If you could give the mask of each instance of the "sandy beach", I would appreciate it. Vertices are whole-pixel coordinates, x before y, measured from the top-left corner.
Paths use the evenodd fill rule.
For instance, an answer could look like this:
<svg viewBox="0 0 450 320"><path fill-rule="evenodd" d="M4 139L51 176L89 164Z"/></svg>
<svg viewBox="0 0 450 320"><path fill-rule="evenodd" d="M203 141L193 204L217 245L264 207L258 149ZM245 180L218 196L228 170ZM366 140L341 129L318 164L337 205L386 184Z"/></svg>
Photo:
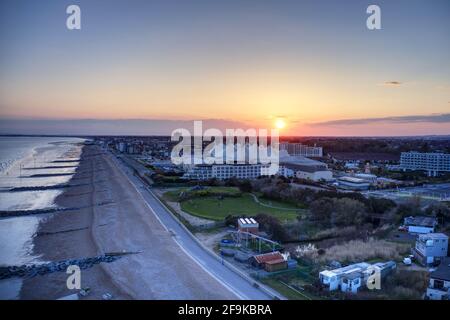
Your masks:
<svg viewBox="0 0 450 320"><path fill-rule="evenodd" d="M95 146L84 146L80 159L80 164L70 182L79 186L67 188L55 201L58 206L68 208L83 208L53 214L41 222L34 240L33 254L41 257L45 261L59 261L69 259L91 257L110 252L140 252L125 256L111 263L102 263L81 271L81 286L92 290L85 299L101 299L105 293L110 293L114 299L233 299L237 297L201 268L184 253L154 215L143 199L108 154L104 153ZM67 275L63 272L56 272L24 280L20 295L20 299L56 299L76 292L66 288Z"/></svg>

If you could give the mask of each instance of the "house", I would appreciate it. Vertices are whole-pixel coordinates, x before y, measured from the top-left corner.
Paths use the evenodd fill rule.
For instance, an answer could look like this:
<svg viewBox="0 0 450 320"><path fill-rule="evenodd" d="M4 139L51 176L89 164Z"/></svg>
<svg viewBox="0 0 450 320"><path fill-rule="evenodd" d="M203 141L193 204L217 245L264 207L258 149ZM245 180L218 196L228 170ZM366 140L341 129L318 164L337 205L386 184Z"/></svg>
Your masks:
<svg viewBox="0 0 450 320"><path fill-rule="evenodd" d="M356 271L355 272L351 272L343 276L341 282L341 291L346 292L348 292L357 293L358 289L361 285L363 280L362 278L362 274L360 272Z"/></svg>
<svg viewBox="0 0 450 320"><path fill-rule="evenodd" d="M320 282L324 285L331 291L340 289L343 292L357 293L359 288L367 283L368 278L375 273L378 273L382 279L396 268L396 264L392 261L381 263L377 263L372 265L364 262L354 264L332 270L325 270L320 272L319 275Z"/></svg>
<svg viewBox="0 0 450 320"><path fill-rule="evenodd" d="M438 223L437 218L433 217L423 216L410 216L404 218L404 226L406 226L409 233L415 233L420 234L433 233Z"/></svg>
<svg viewBox="0 0 450 320"><path fill-rule="evenodd" d="M275 251L273 252L267 253L254 256L250 258L250 263L255 267L259 268L263 268L269 272L277 271L287 269L287 261L279 251Z"/></svg>
<svg viewBox="0 0 450 320"><path fill-rule="evenodd" d="M338 289L342 290L341 285L344 278L349 279L350 276L353 282L356 278L355 275L358 275L361 283L362 277L362 272L368 269L371 265L362 261L361 263L354 264L332 270L325 270L320 272L319 275L320 282L329 288L330 292ZM344 287L348 289L348 286ZM354 274L351 276L349 275Z"/></svg>
<svg viewBox="0 0 450 320"><path fill-rule="evenodd" d="M241 232L246 232L256 234L258 234L259 230L259 224L255 219L251 218L239 218L238 221L238 230Z"/></svg>
<svg viewBox="0 0 450 320"><path fill-rule="evenodd" d="M426 298L433 300L450 300L450 258L445 258L438 267L435 271L431 272L430 277L429 286L426 292Z"/></svg>
<svg viewBox="0 0 450 320"><path fill-rule="evenodd" d="M426 266L434 263L435 261L447 256L448 252L448 243L449 237L442 233L430 233L426 234L421 234L416 241L415 249L414 247L413 253L417 261L421 264Z"/></svg>

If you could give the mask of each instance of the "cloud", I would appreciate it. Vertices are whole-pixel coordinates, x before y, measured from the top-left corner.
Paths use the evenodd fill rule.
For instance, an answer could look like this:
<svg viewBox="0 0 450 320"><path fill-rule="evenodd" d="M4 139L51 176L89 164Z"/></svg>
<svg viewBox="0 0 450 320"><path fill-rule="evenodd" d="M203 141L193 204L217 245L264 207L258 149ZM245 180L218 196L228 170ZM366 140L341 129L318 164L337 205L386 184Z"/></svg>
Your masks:
<svg viewBox="0 0 450 320"><path fill-rule="evenodd" d="M399 86L403 84L402 82L396 81L387 81L382 84L385 86Z"/></svg>
<svg viewBox="0 0 450 320"><path fill-rule="evenodd" d="M417 115L404 116L384 117L368 118L350 119L346 119L334 120L322 122L314 123L309 125L316 126L327 126L354 125L359 125L377 123L383 122L384 123L395 123L399 124L406 123L450 123L450 113L448 114Z"/></svg>

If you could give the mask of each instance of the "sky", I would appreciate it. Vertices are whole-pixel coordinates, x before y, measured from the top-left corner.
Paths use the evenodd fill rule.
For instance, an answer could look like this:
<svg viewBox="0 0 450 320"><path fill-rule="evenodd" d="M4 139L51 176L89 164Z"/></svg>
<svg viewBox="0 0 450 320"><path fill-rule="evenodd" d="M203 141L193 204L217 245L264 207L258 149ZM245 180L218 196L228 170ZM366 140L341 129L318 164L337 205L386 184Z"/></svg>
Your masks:
<svg viewBox="0 0 450 320"><path fill-rule="evenodd" d="M44 1L0 0L0 134L16 133L35 134L127 134L169 134L173 127L182 127L194 120L206 120L217 127L272 128L278 118L286 123L280 134L305 136L408 135L450 134L450 1L446 0L350 0L346 1L318 0L313 1L289 0L88 0L82 1L50 0ZM66 7L76 3L81 9L81 30L67 30L66 25ZM376 3L381 9L381 30L370 30L366 27L367 7Z"/></svg>

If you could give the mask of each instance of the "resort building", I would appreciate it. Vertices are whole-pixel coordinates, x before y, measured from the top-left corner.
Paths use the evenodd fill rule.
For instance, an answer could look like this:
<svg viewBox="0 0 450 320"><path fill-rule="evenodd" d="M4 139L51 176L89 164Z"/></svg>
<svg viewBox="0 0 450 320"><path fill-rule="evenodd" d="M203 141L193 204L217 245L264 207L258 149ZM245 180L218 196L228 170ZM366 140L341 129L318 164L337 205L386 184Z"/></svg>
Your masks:
<svg viewBox="0 0 450 320"><path fill-rule="evenodd" d="M295 177L301 179L305 179L315 181L325 180L326 181L332 180L332 172L328 169L326 165L321 163L315 164L302 164L286 163L282 163L281 175L288 177Z"/></svg>
<svg viewBox="0 0 450 320"><path fill-rule="evenodd" d="M332 172L328 168L326 164L322 162L304 157L305 156L293 156L289 155L286 151L280 151L280 166L279 175L287 177L296 177L302 179L306 179L314 181L318 181L323 180L328 181L333 179Z"/></svg>
<svg viewBox="0 0 450 320"><path fill-rule="evenodd" d="M427 171L429 176L436 176L440 172L450 172L450 154L444 153L430 153L408 152L402 152L400 159L400 167L404 170L420 170Z"/></svg>
<svg viewBox="0 0 450 320"><path fill-rule="evenodd" d="M283 150L287 151L288 154L293 156L314 157L322 157L323 155L323 151L322 147L313 146L313 147L305 145L301 143L295 143L283 142L279 144L280 148L280 151Z"/></svg>
<svg viewBox="0 0 450 320"><path fill-rule="evenodd" d="M263 175L264 169L268 167L268 165L256 164L222 164L218 165L198 165L190 166L187 171L183 176L184 179L199 180L206 180L214 178L222 180L233 178L244 179L255 179Z"/></svg>

